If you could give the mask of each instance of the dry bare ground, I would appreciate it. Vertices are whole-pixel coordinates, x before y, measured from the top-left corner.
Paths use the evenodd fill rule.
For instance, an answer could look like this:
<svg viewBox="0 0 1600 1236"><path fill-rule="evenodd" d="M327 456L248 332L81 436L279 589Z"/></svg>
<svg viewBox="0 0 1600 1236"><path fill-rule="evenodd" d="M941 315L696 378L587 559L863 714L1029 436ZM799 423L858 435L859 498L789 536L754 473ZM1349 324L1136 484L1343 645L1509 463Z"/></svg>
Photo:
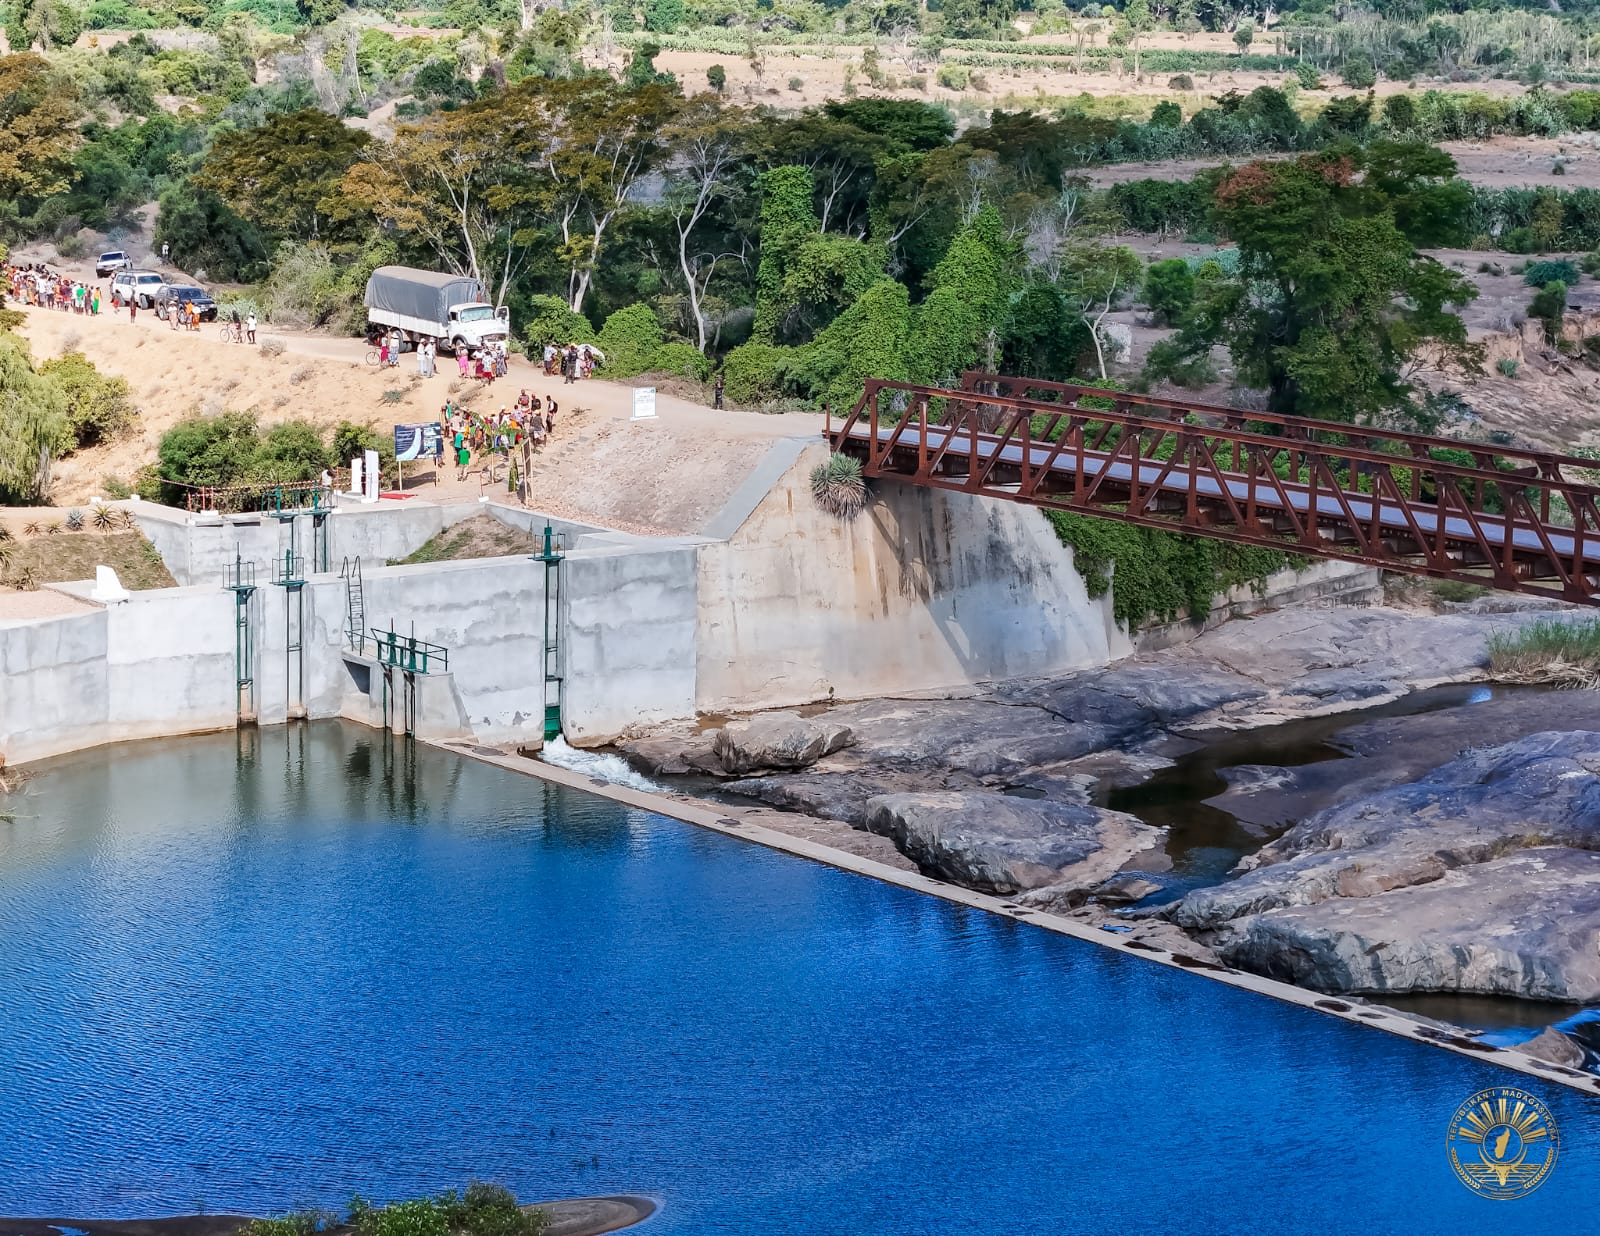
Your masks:
<svg viewBox="0 0 1600 1236"><path fill-rule="evenodd" d="M329 428L346 419L388 434L394 425L433 420L448 398L480 412L512 404L523 387L560 406L553 443L537 458L530 505L549 513L645 533L695 534L722 507L775 440L820 430L821 417L797 412L776 416L710 408L661 392L656 421L632 422L633 387L594 379L567 386L514 357L510 375L488 388L458 379L451 358L441 358L439 375L417 379L411 356L398 368L382 370L367 364L364 341L263 329L257 338L282 340L283 354L221 341L219 326L207 325L197 334L172 330L147 312L131 323L126 314L89 317L32 309L22 329L39 361L78 347L105 373L127 378L140 413L138 427L130 435L60 461L50 497L57 506L79 504L104 491L104 477L127 478L154 459L162 432L188 415L233 409L255 411L263 424L299 417ZM466 498L506 494L504 472L487 478L478 468L458 482L454 466L438 471L411 464L407 489L429 497Z"/></svg>

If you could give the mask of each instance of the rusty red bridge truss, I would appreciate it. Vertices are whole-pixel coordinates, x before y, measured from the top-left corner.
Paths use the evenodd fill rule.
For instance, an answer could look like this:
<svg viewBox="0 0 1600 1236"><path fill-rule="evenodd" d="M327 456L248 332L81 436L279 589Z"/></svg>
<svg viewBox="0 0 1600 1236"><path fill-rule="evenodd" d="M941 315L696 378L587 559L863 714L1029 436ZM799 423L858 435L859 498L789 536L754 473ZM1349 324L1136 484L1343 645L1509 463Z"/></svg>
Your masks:
<svg viewBox="0 0 1600 1236"><path fill-rule="evenodd" d="M1483 443L1374 430L1058 383L971 371L955 390L873 379L844 422L829 421L827 435L834 450L860 459L866 476L977 494L1164 529L1600 606L1600 461Z"/></svg>

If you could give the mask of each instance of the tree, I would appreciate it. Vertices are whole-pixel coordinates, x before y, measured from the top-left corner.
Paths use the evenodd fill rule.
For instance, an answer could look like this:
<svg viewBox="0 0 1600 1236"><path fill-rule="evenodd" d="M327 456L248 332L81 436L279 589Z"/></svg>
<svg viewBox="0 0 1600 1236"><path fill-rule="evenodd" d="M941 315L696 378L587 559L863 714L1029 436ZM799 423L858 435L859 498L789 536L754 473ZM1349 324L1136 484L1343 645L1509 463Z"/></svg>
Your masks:
<svg viewBox="0 0 1600 1236"><path fill-rule="evenodd" d="M80 351L72 350L39 366L39 374L49 380L61 394L74 446L82 448L112 438L132 425L136 416L131 400L129 385L124 378L101 375L92 362Z"/></svg>
<svg viewBox="0 0 1600 1236"><path fill-rule="evenodd" d="M1131 43L1134 54L1134 73L1136 78L1141 76L1140 53L1143 36L1151 30L1154 24L1148 0L1127 0L1123 15L1131 34Z"/></svg>
<svg viewBox="0 0 1600 1236"><path fill-rule="evenodd" d="M369 143L367 135L320 111L308 109L272 116L258 128L219 135L193 181L198 188L218 194L239 215L272 236L321 239L344 204L338 199L339 183Z"/></svg>
<svg viewBox="0 0 1600 1236"><path fill-rule="evenodd" d="M814 183L810 172L802 166L783 166L766 171L758 178L761 194L761 253L756 275L756 300L751 339L759 343L777 343L783 317L783 285L788 266L807 238L819 230L812 202Z"/></svg>
<svg viewBox="0 0 1600 1236"><path fill-rule="evenodd" d="M709 66L706 73L707 81L712 90L720 95L726 88L726 70L720 63Z"/></svg>
<svg viewBox="0 0 1600 1236"><path fill-rule="evenodd" d="M1075 240L1068 243L1063 254L1061 283L1067 305L1074 316L1087 328L1095 350L1099 377L1107 380L1105 319L1115 307L1120 297L1134 285L1142 269L1142 262L1133 250L1125 246L1108 246L1093 240Z"/></svg>
<svg viewBox="0 0 1600 1236"><path fill-rule="evenodd" d="M1238 22L1233 35L1233 40L1241 56L1245 55L1253 42L1256 31L1254 23L1248 20Z"/></svg>
<svg viewBox="0 0 1600 1236"><path fill-rule="evenodd" d="M43 57L28 52L0 57L0 199L41 198L65 191L72 171L72 156L83 140L76 126L75 96L71 79L55 75Z"/></svg>
<svg viewBox="0 0 1600 1236"><path fill-rule="evenodd" d="M1194 298L1195 280L1187 262L1180 258L1150 263L1145 273L1143 298L1157 320L1169 324L1177 323L1187 311Z"/></svg>
<svg viewBox="0 0 1600 1236"><path fill-rule="evenodd" d="M57 387L34 371L26 341L7 331L0 331L0 503L27 505L43 502L47 498L52 461L71 447L71 435L63 398Z"/></svg>
<svg viewBox="0 0 1600 1236"><path fill-rule="evenodd" d="M1248 165L1225 178L1217 188L1215 216L1219 228L1234 240L1240 252L1238 277L1216 281L1198 300L1179 337L1188 355L1201 354L1215 343L1227 344L1241 382L1266 391L1271 411L1368 424L1388 414L1409 412L1411 388L1404 377L1407 364L1422 348L1447 361L1466 365L1472 357L1461 318L1448 309L1467 303L1477 294L1468 280L1416 251L1396 221L1396 204L1416 182L1401 175L1366 174L1354 151L1330 151L1286 163Z"/></svg>
<svg viewBox="0 0 1600 1236"><path fill-rule="evenodd" d="M511 285L521 271L536 240L547 196L538 171L551 142L550 122L538 89L551 84L534 79L455 111L438 113L415 125L400 125L391 143L374 143L343 177L339 191L352 204L373 214L381 225L418 238L451 270L480 280L489 299L502 305Z"/></svg>
<svg viewBox="0 0 1600 1236"><path fill-rule="evenodd" d="M266 276L269 251L257 227L237 215L218 195L196 189L187 180L162 194L154 234L155 244L169 243L173 260L182 268L195 272L204 271L208 278L249 283Z"/></svg>
<svg viewBox="0 0 1600 1236"><path fill-rule="evenodd" d="M668 205L677 241L677 258L693 320L696 346L704 354L707 346L707 323L703 305L706 291L719 263L733 253L721 243L725 232L720 230L708 236L707 222L734 191L747 146L748 118L744 112L702 98L689 101L666 134L669 174Z"/></svg>
<svg viewBox="0 0 1600 1236"><path fill-rule="evenodd" d="M637 183L657 169L666 145L664 135L683 102L673 89L654 81L619 92L615 83L603 75L543 84L547 132L540 166L548 185L547 199L562 236L562 256L569 268L569 300L574 311L581 311L609 229L627 207Z"/></svg>

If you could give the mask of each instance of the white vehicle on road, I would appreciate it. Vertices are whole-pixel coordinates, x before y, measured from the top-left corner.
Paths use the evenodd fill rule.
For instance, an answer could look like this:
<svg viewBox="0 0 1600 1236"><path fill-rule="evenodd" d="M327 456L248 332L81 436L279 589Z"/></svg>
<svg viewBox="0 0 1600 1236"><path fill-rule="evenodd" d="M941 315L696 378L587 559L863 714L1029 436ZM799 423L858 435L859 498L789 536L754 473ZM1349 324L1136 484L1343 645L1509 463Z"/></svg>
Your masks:
<svg viewBox="0 0 1600 1236"><path fill-rule="evenodd" d="M368 338L398 329L404 345L413 347L426 337L437 340L441 348L454 352L508 339L510 329L509 310L485 303L480 282L469 277L388 265L375 270L367 283L364 301L368 311Z"/></svg>
<svg viewBox="0 0 1600 1236"><path fill-rule="evenodd" d="M140 308L149 309L153 307L156 295L165 283L163 276L154 272L130 270L123 270L114 275L111 284L111 298L114 305L125 305L132 301L137 303Z"/></svg>

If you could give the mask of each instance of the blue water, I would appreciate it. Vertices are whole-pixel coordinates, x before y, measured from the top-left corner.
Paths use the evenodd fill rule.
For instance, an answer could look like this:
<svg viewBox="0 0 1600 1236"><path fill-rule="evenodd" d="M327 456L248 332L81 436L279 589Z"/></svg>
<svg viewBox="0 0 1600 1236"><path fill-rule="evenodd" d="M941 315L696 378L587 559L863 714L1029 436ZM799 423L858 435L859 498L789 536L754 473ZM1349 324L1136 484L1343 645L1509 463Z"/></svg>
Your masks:
<svg viewBox="0 0 1600 1236"><path fill-rule="evenodd" d="M1581 1231L1600 1192L1600 1101L1057 936L435 752L387 747L367 732L330 724L259 733L241 753L234 735L105 749L42 765L0 833L0 1213L98 1217L341 1204L353 1191L382 1200L492 1178L527 1198L616 1191L652 1192L666 1205L648 1233L939 1234ZM1524 1201L1485 1202L1455 1182L1443 1146L1448 1117L1474 1089L1505 1082L1534 1088L1552 1107L1565 1142L1551 1182Z"/></svg>

